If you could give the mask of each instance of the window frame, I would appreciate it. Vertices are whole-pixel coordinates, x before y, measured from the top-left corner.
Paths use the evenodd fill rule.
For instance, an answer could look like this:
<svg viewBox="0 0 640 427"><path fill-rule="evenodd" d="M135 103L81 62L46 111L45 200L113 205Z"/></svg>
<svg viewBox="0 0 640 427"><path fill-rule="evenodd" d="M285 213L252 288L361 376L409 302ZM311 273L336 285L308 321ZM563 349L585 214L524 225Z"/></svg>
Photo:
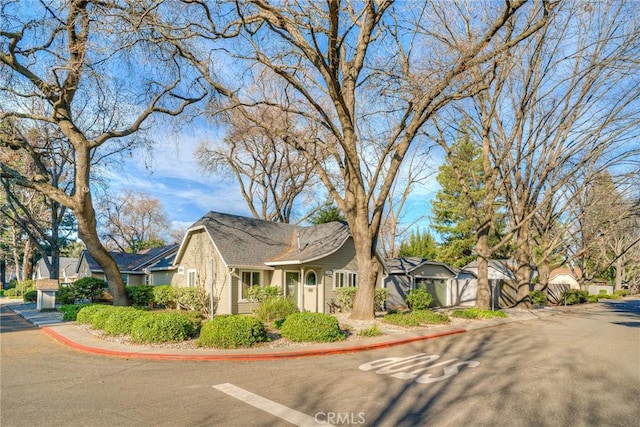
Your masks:
<svg viewBox="0 0 640 427"><path fill-rule="evenodd" d="M313 288L317 287L318 283L318 274L313 270L309 270L305 272L304 281L304 286L306 287ZM313 277L314 283L312 284L308 284L308 280L311 274Z"/></svg>
<svg viewBox="0 0 640 427"><path fill-rule="evenodd" d="M195 269L188 269L186 273L186 283L187 287L197 287L197 270ZM193 277L193 283L190 282Z"/></svg>
<svg viewBox="0 0 640 427"><path fill-rule="evenodd" d="M241 270L238 274L238 295L239 301L244 302L250 302L250 299L244 295L247 290L256 285L254 281L254 275L257 274L259 283L257 285L264 288L263 277L263 272L259 270ZM249 274L250 282L245 289L245 274Z"/></svg>
<svg viewBox="0 0 640 427"><path fill-rule="evenodd" d="M358 287L358 272L353 270L341 269L343 270L335 270L333 273L333 289L338 289L348 287ZM340 276L341 280L337 280Z"/></svg>

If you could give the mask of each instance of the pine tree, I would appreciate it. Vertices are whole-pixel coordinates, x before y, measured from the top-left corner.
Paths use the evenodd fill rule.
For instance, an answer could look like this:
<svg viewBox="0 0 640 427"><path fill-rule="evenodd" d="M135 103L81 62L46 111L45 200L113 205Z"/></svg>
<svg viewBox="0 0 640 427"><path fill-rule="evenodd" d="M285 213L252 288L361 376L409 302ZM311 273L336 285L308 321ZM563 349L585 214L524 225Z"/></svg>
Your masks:
<svg viewBox="0 0 640 427"><path fill-rule="evenodd" d="M408 242L404 241L400 244L399 255L401 257L418 257L430 260L436 259L437 247L434 237L427 231L422 233L419 229L412 232Z"/></svg>

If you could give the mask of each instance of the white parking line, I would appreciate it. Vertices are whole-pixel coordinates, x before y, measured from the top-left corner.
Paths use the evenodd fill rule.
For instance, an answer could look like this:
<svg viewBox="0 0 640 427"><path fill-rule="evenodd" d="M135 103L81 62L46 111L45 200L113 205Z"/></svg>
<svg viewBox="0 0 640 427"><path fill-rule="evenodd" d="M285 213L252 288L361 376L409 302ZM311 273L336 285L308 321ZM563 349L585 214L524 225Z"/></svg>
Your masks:
<svg viewBox="0 0 640 427"><path fill-rule="evenodd" d="M316 426L320 425L315 418L255 394L229 383L226 383L213 386L214 388L252 406L282 419L297 426ZM321 425L326 426L332 426L328 423L322 421Z"/></svg>

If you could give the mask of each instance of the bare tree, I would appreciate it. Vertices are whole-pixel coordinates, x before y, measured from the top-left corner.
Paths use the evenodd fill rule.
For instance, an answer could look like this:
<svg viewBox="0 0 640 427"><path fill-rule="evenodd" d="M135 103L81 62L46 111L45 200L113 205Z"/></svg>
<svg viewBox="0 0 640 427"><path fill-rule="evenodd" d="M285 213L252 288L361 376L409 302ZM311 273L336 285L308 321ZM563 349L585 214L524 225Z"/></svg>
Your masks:
<svg viewBox="0 0 640 427"><path fill-rule="evenodd" d="M137 253L141 250L164 245L169 224L163 207L160 201L141 192L127 191L117 197L106 197L99 201L100 212L99 219L101 226L101 238L107 248L132 253Z"/></svg>
<svg viewBox="0 0 640 427"><path fill-rule="evenodd" d="M474 94L483 87L484 79L479 80L466 72L486 63L536 32L545 22L552 7L549 1L527 1L486 2L481 6L464 2L430 1L403 4L396 8L391 0L304 2L277 5L267 1L239 1L221 3L197 2L181 5L160 30L179 47L181 53L195 65L210 85L222 96L214 106L220 111L235 109L256 123L261 123L256 107L269 105L297 117L301 125L322 130L311 141L290 138L286 141L313 163L319 146L328 157L318 165L318 173L328 192L345 216L355 244L358 267L358 291L351 316L357 320L374 317L374 288L380 273L376 253L386 203L400 167L413 143L419 143L423 124L451 102ZM272 93L246 90L248 83L257 78L282 82L283 92L275 98ZM232 76L224 71L231 67L235 70Z"/></svg>
<svg viewBox="0 0 640 427"><path fill-rule="evenodd" d="M1 163L1 175L19 185L36 190L71 210L77 218L78 232L89 252L105 273L116 305L128 304L123 282L116 264L100 241L96 228L96 216L93 205L91 178L92 156L97 152L106 151L118 144L130 144L149 124L149 119L156 113L178 115L189 105L203 98L206 92L194 81L181 74L180 61L175 50L159 43L143 19L158 4L144 1L89 1L71 0L57 3L31 2L28 8L18 2L3 4L0 13L0 94L1 100L0 119L10 121L11 131L1 144L17 151L37 163L41 158L40 148L25 136L24 130L34 123L46 123L60 131L72 146L74 162L73 187L69 194L52 185L46 176L24 174L12 164Z"/></svg>
<svg viewBox="0 0 640 427"><path fill-rule="evenodd" d="M564 2L544 28L518 48L504 53L491 75L488 89L476 95L464 111L467 120L474 126L483 146L484 171L489 191L482 204L476 208L478 226L489 225L491 220L490 212L499 197L503 198L510 217L510 231L498 245L491 248L481 233L476 249L479 259L479 305L488 309L488 282L485 277L486 263L495 249L515 238L518 287L517 302L526 302L533 268L536 219L546 218L553 222L561 213L541 215L541 210L549 207L571 209L571 203L551 203L556 199L575 200L566 187L579 181L583 187L596 172L616 167L639 154L640 146L627 144L635 139L640 118L639 101L638 62L627 60L638 55L637 9L625 2L610 2L585 5L581 2ZM442 145L448 147L447 138L440 138ZM550 222L543 225L547 230L554 224ZM485 74L483 70L477 70L478 75Z"/></svg>
<svg viewBox="0 0 640 427"><path fill-rule="evenodd" d="M313 163L285 142L285 138L300 139L307 139L309 130L298 127L292 117L276 108L264 107L256 110L260 122L249 119L236 110L225 115L223 122L227 123L228 132L223 142L206 141L199 145L195 154L201 167L208 172L222 172L230 175L238 182L242 195L254 218L286 223L304 221L321 207L321 202L305 204L304 212L298 213L296 209L300 210L300 201L302 197L313 195L317 180L315 165L323 156L318 150Z"/></svg>

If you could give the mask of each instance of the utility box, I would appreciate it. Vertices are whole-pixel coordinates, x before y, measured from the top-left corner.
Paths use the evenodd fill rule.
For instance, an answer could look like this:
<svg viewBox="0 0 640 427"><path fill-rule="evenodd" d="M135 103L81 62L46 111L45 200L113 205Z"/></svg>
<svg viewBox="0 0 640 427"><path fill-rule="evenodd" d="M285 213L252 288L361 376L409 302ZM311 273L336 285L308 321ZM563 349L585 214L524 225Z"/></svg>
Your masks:
<svg viewBox="0 0 640 427"><path fill-rule="evenodd" d="M55 307L56 294L59 288L58 281L56 280L38 280L36 284L37 295L36 306L37 310L54 309Z"/></svg>

